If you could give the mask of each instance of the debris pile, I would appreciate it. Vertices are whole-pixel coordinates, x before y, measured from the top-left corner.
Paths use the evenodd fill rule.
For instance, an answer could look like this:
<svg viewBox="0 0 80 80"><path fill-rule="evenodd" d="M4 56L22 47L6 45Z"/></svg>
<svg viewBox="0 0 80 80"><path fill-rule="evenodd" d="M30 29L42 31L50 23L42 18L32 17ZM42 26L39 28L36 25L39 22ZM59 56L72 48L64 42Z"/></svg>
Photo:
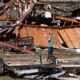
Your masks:
<svg viewBox="0 0 80 80"><path fill-rule="evenodd" d="M50 32L54 34L54 48L56 48L60 49L64 47L69 48L80 48L80 21L79 12L78 14L79 9L78 8L80 7L79 5L80 1L70 0L51 0L47 1L43 0L11 0L7 1L1 0L0 4L0 48L4 49L5 51L7 48L11 51L16 51L18 50L25 53L36 53L34 49L35 48L44 48L48 47L48 41L47 43L48 37L48 33ZM26 77L28 75L36 75L33 77L37 78L41 76L41 77L45 77L45 79L49 78L50 77L57 78L59 76L64 74L65 73L62 69L63 72L61 72L55 75L55 72L60 70L54 69L56 70L53 70L53 68L48 68L44 69L42 66L42 68L38 67L40 68L29 70L19 71L15 71L15 74L17 74L17 77L25 76ZM31 73L27 73L30 72L31 70ZM75 5L76 3L76 7ZM34 51L32 51L33 49ZM58 69L60 69L59 67ZM56 75L57 77L55 77ZM63 7L64 6L66 7ZM79 15L76 15L77 14ZM49 71L51 72L48 72ZM71 77L71 74L70 75Z"/></svg>
<svg viewBox="0 0 80 80"><path fill-rule="evenodd" d="M8 41L9 43L9 40L14 39L21 37L21 38L24 37L32 36L34 39L34 46L40 46L47 47L47 38L48 32L53 32L55 41L55 48L60 48L60 46L64 46L65 44L65 47L72 48L80 48L79 39L80 38L79 35L79 28L80 20L77 19L73 17L72 19L72 13L71 18L69 15L68 17L54 14L54 9L59 10L60 13L62 10L57 9L57 5L56 7L53 7L53 4L49 3L47 3L44 1L42 1L44 2L35 0L33 1L29 1L23 0L25 1L19 0L21 1L17 0L11 0L9 1L4 3L5 2L0 2L5 4L5 5L0 6L3 8L1 8L0 25L1 25L0 28L1 28L0 35L1 41ZM54 1L53 1L53 3L58 3ZM77 38L77 40L75 43L75 39ZM78 4L77 3L73 1L73 3L74 3ZM73 38L72 35L75 35ZM66 2L65 0L64 4ZM76 12L72 12L74 13Z"/></svg>

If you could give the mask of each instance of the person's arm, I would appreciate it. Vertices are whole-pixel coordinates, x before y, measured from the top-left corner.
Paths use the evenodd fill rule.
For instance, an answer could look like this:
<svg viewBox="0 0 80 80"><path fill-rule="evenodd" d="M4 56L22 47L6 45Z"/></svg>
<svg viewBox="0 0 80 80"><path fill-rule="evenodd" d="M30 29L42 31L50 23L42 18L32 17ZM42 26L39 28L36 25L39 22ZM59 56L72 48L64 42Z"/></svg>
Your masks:
<svg viewBox="0 0 80 80"><path fill-rule="evenodd" d="M49 43L51 41L51 37L53 36L49 35L48 40Z"/></svg>

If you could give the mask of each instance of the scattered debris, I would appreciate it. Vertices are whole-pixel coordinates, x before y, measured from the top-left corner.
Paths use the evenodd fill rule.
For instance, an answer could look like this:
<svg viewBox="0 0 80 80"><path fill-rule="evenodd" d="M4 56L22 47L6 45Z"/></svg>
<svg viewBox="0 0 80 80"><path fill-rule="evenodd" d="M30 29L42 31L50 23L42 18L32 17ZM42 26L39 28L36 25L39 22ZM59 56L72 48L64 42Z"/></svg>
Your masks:
<svg viewBox="0 0 80 80"><path fill-rule="evenodd" d="M1 0L0 11L0 49L7 50L8 48L11 53L14 49L16 52L21 51L24 53L33 53L35 57L37 55L39 55L40 60L34 60L33 64L29 62L22 64L23 62L16 61L16 65L14 61L9 63L5 62L5 66L4 63L4 61L1 57L0 60L0 73L8 73L16 77L32 77L32 79L38 79L42 78L46 80L50 78L54 79L58 79L60 77L61 80L64 74L69 74L66 76L75 77L76 80L78 79L79 80L80 78L79 76L73 73L68 72L68 68L69 70L70 68L75 70L80 68L80 66L78 63L78 61L73 59L74 60L63 60L57 59L58 62L63 63L60 65L58 64L61 68L57 68L57 64L53 64L42 60L42 55L41 48L46 48L48 47L47 39L48 37L48 33L51 32L54 34L54 42L55 46L53 47L57 50L58 49L64 49L61 47L66 47L66 50L71 50L76 52L74 53L79 53L80 51L80 29L79 31L80 23L79 16L75 15L75 13L77 13L79 9L75 10L73 9L74 7L70 5L71 9L69 9L69 6L66 6L66 9L62 8L59 8L60 5L59 2L62 3L66 4L69 3L73 3L72 5L75 3L78 5L78 4L80 4L73 0L69 1L69 2L65 0L64 2L63 0L61 1L57 0L57 1L54 0L49 2L44 0L45 1L39 0L13 0L5 1ZM27 69L13 71L13 70L9 68L13 66L11 65L14 65L18 67L26 66ZM37 47L40 48L40 53L37 52L37 48L35 50L35 47ZM64 13L66 15L67 12L68 16L60 15ZM76 64L71 64L71 63L75 63ZM70 78L70 80L72 79L74 78ZM67 78L63 79L65 80ZM75 9L77 8L76 6ZM55 61L56 63L56 58ZM14 64L9 64L12 63ZM54 6L53 4L54 2ZM57 3L58 5L57 7ZM61 4L62 6L63 4ZM76 47L76 51L75 49ZM70 49L71 48L73 49ZM32 56L33 58L33 55ZM63 64L64 63L66 64ZM35 67L37 68L34 68ZM28 69L29 68L31 69Z"/></svg>

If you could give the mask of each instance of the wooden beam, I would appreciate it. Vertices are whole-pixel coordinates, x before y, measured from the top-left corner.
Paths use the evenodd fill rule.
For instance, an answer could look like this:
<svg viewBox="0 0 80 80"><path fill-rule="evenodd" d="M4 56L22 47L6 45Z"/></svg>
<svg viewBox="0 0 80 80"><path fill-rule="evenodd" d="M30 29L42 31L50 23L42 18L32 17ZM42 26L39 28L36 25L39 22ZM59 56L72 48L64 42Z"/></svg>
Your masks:
<svg viewBox="0 0 80 80"><path fill-rule="evenodd" d="M55 19L62 20L70 22L79 23L80 25L80 21L77 20L73 18L61 16L55 16Z"/></svg>
<svg viewBox="0 0 80 80"><path fill-rule="evenodd" d="M1 42L0 40L0 46L11 48L22 51L23 52L31 54L35 54L33 51L26 49L18 47L14 45L12 45L6 42Z"/></svg>

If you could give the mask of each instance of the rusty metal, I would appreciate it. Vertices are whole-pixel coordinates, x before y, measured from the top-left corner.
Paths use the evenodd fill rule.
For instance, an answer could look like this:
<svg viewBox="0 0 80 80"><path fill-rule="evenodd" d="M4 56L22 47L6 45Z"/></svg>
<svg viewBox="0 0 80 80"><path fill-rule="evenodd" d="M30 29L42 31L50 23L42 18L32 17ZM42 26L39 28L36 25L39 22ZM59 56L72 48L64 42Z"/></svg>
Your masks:
<svg viewBox="0 0 80 80"><path fill-rule="evenodd" d="M1 42L0 40L0 46L1 46L14 49L21 51L26 53L35 54L34 52L28 49L21 48L10 44L6 42Z"/></svg>
<svg viewBox="0 0 80 80"><path fill-rule="evenodd" d="M33 49L34 43L34 38L32 36L28 36L28 37L19 38L19 37L15 39L10 40L7 42L18 47L25 47L25 49Z"/></svg>

